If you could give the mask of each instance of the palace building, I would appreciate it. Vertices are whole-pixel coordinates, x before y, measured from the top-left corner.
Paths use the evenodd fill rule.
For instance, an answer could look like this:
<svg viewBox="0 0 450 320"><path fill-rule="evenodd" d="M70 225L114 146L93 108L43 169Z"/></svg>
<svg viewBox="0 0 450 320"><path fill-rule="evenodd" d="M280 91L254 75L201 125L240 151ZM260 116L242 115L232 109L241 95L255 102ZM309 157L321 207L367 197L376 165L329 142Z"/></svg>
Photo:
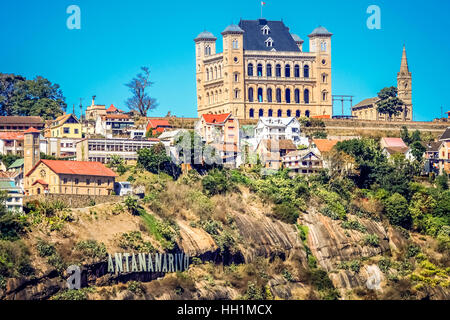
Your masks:
<svg viewBox="0 0 450 320"><path fill-rule="evenodd" d="M377 97L366 99L352 107L352 116L354 116L361 120L371 120L412 121L413 117L412 92L412 74L409 70L405 45L403 49L401 64L400 70L397 75L397 81L398 97L404 104L402 110L398 116L393 116L391 120L388 115L379 113L377 110L377 103L380 99Z"/></svg>
<svg viewBox="0 0 450 320"><path fill-rule="evenodd" d="M331 40L332 34L323 27L317 27L309 36L310 53L303 50L303 41L299 36L292 34L282 21L271 21L264 19L256 20L241 20L238 25L230 25L222 32L223 40L223 53L216 52L216 37L208 31L201 32L195 39L196 55L196 74L198 115L231 113L239 119L257 119L261 117L269 117L332 116L331 55Z"/></svg>

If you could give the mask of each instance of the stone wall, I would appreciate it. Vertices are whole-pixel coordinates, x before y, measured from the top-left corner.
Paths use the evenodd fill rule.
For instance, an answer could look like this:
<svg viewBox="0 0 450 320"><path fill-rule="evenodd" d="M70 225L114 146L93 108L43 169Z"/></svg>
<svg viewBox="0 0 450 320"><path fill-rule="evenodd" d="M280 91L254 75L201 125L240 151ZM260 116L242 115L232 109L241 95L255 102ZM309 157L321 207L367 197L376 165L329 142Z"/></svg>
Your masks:
<svg viewBox="0 0 450 320"><path fill-rule="evenodd" d="M65 204L70 208L80 208L87 207L103 203L115 203L122 202L126 198L122 196L110 195L75 195L53 194L43 195L25 196L23 201L24 205L29 202L37 200L40 201L61 201Z"/></svg>

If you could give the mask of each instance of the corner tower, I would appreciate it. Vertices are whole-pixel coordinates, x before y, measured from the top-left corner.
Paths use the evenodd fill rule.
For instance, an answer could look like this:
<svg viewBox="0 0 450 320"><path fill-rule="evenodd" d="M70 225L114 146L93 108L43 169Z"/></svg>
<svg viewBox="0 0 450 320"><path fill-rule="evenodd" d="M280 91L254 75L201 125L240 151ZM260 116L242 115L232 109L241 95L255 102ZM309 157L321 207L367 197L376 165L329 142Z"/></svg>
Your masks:
<svg viewBox="0 0 450 320"><path fill-rule="evenodd" d="M244 76L245 78L244 65L244 50L243 39L244 31L237 25L230 25L221 33L223 37L223 58L225 91L225 99L228 100L228 106L227 111L233 113L233 115L239 118L245 117L245 106L244 101L245 95Z"/></svg>
<svg viewBox="0 0 450 320"><path fill-rule="evenodd" d="M318 110L316 110L316 115L333 115L332 95L331 70L332 57L331 52L332 54L331 38L333 34L329 32L326 28L319 26L318 28L314 29L312 33L308 35L310 47L310 52L316 54L316 61L312 68L312 77L316 79L316 83L319 88L317 92L320 96L312 97L319 105Z"/></svg>
<svg viewBox="0 0 450 320"><path fill-rule="evenodd" d="M216 54L216 42L217 38L211 33L207 31L203 31L194 39L195 43L196 67L196 74L197 96L197 101L198 111L203 110L206 106L207 102L205 90L205 82L209 81L209 75L210 74L206 75L205 64L204 60L210 56Z"/></svg>
<svg viewBox="0 0 450 320"><path fill-rule="evenodd" d="M412 94L412 74L409 70L405 46L403 46L403 50L401 63L400 70L397 75L397 79L398 97L405 105L403 110L402 119L405 121L412 121L413 117Z"/></svg>
<svg viewBox="0 0 450 320"><path fill-rule="evenodd" d="M30 128L24 132L24 187L26 192L30 186L31 188L31 183L26 176L26 175L40 160L40 131L34 128Z"/></svg>

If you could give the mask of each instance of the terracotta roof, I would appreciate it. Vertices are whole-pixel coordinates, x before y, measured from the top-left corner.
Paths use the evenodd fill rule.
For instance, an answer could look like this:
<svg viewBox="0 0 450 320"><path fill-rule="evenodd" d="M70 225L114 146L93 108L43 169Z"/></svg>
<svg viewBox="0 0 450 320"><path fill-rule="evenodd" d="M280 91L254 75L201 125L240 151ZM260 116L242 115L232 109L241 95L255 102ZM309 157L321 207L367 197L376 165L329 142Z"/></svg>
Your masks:
<svg viewBox="0 0 450 320"><path fill-rule="evenodd" d="M37 116L0 116L0 123L3 124L39 124L43 125L44 123L43 119L41 117Z"/></svg>
<svg viewBox="0 0 450 320"><path fill-rule="evenodd" d="M233 152L238 153L239 151L239 149L237 145L236 144L226 143L218 143L216 144L211 144L211 146L212 146L217 150L225 152Z"/></svg>
<svg viewBox="0 0 450 320"><path fill-rule="evenodd" d="M40 179L36 180L32 185L34 186L34 185L39 183L40 184L44 186L48 186L49 184L44 181Z"/></svg>
<svg viewBox="0 0 450 320"><path fill-rule="evenodd" d="M0 171L0 178L8 178L6 179L14 178L18 173L15 171Z"/></svg>
<svg viewBox="0 0 450 320"><path fill-rule="evenodd" d="M0 132L0 140L24 140L24 133L22 132Z"/></svg>
<svg viewBox="0 0 450 320"><path fill-rule="evenodd" d="M25 133L23 134L30 133L38 133L42 132L38 130L33 127L31 127L22 133Z"/></svg>
<svg viewBox="0 0 450 320"><path fill-rule="evenodd" d="M385 147L390 147L390 148L394 147L394 148L398 147L407 148L407 147L403 140L400 138L384 137L383 139L382 137L382 142Z"/></svg>
<svg viewBox="0 0 450 320"><path fill-rule="evenodd" d="M219 123L224 123L231 114L232 113L227 113L225 114L216 114L218 115L210 114L206 114L202 115L202 116L206 123L210 124Z"/></svg>
<svg viewBox="0 0 450 320"><path fill-rule="evenodd" d="M325 153L331 151L334 146L340 141L338 140L320 139L313 139L313 143L315 144L317 148L321 153Z"/></svg>
<svg viewBox="0 0 450 320"><path fill-rule="evenodd" d="M107 109L106 110L107 113L118 112L122 112L124 111L117 109L112 103L111 106Z"/></svg>
<svg viewBox="0 0 450 320"><path fill-rule="evenodd" d="M41 159L27 174L28 177L40 163L44 163L47 166L53 171L58 174L78 175L97 176L101 176L116 177L117 175L116 173L101 163L97 162L75 161L51 160L43 160Z"/></svg>

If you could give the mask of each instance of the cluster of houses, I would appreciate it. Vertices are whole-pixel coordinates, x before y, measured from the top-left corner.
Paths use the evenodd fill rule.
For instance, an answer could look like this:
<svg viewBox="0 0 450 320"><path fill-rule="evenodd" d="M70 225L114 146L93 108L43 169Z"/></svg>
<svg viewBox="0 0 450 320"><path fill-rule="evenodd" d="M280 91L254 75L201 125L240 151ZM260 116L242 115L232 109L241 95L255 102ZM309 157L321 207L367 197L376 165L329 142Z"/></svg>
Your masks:
<svg viewBox="0 0 450 320"><path fill-rule="evenodd" d="M128 182L116 182L117 174L105 165L114 157L119 157L127 163L136 162L138 150L162 143L166 148L168 155L173 156L177 151L176 141L180 133L187 133L187 130L173 128L167 119L139 117L129 112L125 112L112 105L108 108L103 105L95 105L95 96L83 119L79 119L73 114L65 114L53 120L45 121L38 117L0 117L0 152L1 156L15 155L16 160L7 167L0 162L0 190L6 191L8 195L6 205L8 210L21 211L24 196L52 194L70 194L91 196L95 195L128 194L133 191ZM260 163L264 168L275 170L286 167L292 175L304 175L313 174L331 166L328 155L342 138L320 139L310 139L302 132L300 123L296 117L260 117L256 125L240 125L239 120L230 113L224 114L203 114L196 123L194 130L202 139L204 143L213 147L224 166L235 168ZM433 172L437 174L450 171L450 128L448 128L437 141L425 146L425 173ZM403 153L408 159L413 157L411 150L401 138L382 138L380 144L384 153L389 157L397 153Z"/></svg>

